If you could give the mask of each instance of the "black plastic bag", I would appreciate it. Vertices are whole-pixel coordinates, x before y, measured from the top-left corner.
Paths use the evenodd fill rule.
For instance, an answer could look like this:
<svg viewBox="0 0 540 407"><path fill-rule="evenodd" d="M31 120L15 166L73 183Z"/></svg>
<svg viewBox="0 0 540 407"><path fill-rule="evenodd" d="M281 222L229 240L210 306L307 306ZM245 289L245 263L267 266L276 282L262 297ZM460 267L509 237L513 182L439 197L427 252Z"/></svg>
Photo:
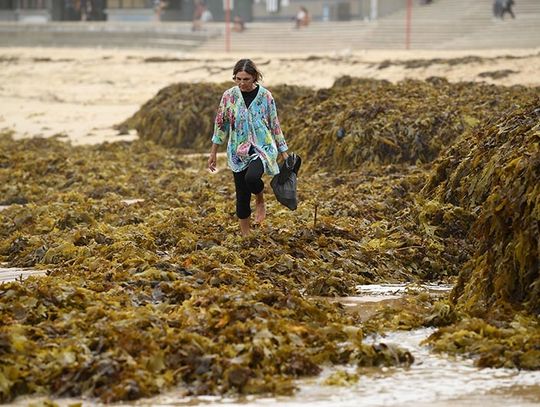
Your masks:
<svg viewBox="0 0 540 407"><path fill-rule="evenodd" d="M287 157L287 158L280 166L280 173L274 176L271 181L271 186L278 201L289 209L293 210L297 209L298 202L297 193L297 177L301 164L301 158L297 155L293 153Z"/></svg>

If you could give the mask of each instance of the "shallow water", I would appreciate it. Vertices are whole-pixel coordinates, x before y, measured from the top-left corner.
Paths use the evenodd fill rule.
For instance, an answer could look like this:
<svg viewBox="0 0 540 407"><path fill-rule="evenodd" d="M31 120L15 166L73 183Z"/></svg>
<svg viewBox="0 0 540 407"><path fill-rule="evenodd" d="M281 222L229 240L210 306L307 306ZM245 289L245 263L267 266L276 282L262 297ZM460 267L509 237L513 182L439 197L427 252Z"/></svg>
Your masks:
<svg viewBox="0 0 540 407"><path fill-rule="evenodd" d="M40 270L25 268L9 268L4 264L0 263L0 283L17 280L24 279L30 276L35 275L45 275L48 270Z"/></svg>
<svg viewBox="0 0 540 407"><path fill-rule="evenodd" d="M370 285L360 285L356 286L357 292L358 294L372 296L375 298L379 298L381 296L389 296L402 295L408 292L415 291L415 292L424 291L436 294L442 294L451 290L452 286L447 284L374 284Z"/></svg>
<svg viewBox="0 0 540 407"><path fill-rule="evenodd" d="M251 406L255 407L272 406L295 407L354 407L360 406L379 407L461 407L486 405L492 407L527 407L540 406L540 371L533 372L504 369L481 369L474 367L471 360L447 357L430 353L428 348L420 346L420 342L432 333L434 329L420 329L412 331L395 332L385 336L368 337L366 341L394 343L406 348L415 356L415 363L409 368L364 369L357 371L355 367L326 368L319 377L297 381L299 392L291 397L261 398L252 396L240 399L213 397L185 398L180 390L118 406L170 407L175 406ZM360 297L348 297L337 299L345 305L357 307L384 301L394 301L412 287L403 285L373 285L359 288ZM324 385L324 380L339 369L351 373L361 373L358 383L345 387ZM63 399L55 401L61 406L67 406L71 403L82 402L84 406L99 406L103 404L83 400ZM414 286L414 290L426 290L444 293L450 286ZM20 398L13 406L22 406L42 399Z"/></svg>
<svg viewBox="0 0 540 407"><path fill-rule="evenodd" d="M356 287L357 291L357 296L344 297L326 298L330 301L335 302L340 302L348 311L356 313L363 321L367 320L371 316L384 305L393 306L398 306L404 297L405 294L410 293L428 292L432 295L443 295L449 292L452 287L451 285L417 284L374 284L370 285L360 285Z"/></svg>

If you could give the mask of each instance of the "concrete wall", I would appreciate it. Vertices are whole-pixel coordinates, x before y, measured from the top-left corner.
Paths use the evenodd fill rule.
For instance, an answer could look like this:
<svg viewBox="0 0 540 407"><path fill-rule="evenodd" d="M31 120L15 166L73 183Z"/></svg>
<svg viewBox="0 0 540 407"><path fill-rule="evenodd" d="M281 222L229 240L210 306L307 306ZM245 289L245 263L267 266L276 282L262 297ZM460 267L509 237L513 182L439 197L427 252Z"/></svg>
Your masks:
<svg viewBox="0 0 540 407"><path fill-rule="evenodd" d="M16 15L14 10L0 10L0 21L15 21L16 19Z"/></svg>
<svg viewBox="0 0 540 407"><path fill-rule="evenodd" d="M156 17L153 8L137 8L135 9L106 9L104 10L107 17L107 21L114 21L137 22L148 22L156 20Z"/></svg>
<svg viewBox="0 0 540 407"><path fill-rule="evenodd" d="M47 9L16 9L15 12L16 20L21 22L28 23L45 23L51 21L51 12Z"/></svg>

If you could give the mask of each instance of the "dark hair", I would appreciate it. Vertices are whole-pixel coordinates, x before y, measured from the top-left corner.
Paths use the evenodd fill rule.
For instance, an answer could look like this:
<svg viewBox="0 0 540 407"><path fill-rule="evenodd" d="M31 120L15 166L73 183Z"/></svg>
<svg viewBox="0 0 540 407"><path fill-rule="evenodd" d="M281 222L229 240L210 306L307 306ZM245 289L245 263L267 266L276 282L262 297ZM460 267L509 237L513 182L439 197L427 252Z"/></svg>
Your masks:
<svg viewBox="0 0 540 407"><path fill-rule="evenodd" d="M233 77L235 77L237 73L243 71L249 74L255 78L255 82L261 81L263 77L262 73L258 70L255 64L252 60L248 59L240 59L235 65L233 69Z"/></svg>

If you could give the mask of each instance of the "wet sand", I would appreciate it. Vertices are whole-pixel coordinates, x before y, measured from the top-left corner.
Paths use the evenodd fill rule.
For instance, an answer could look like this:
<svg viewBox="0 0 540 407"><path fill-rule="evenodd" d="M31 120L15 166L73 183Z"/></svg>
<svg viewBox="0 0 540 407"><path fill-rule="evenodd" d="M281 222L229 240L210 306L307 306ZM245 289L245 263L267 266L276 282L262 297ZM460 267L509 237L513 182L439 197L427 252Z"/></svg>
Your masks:
<svg viewBox="0 0 540 407"><path fill-rule="evenodd" d="M136 134L120 135L112 127L131 115L165 86L179 82L231 82L232 66L236 60L247 55L182 53L169 51L49 48L0 48L0 130L13 130L16 137L48 136L57 135L78 144L98 143L103 141L128 140L135 138ZM369 51L352 53L275 55L248 55L257 62L265 77L263 84L270 88L277 84L301 85L319 88L331 86L336 78L345 75L389 80L394 82L407 78L424 79L431 76L442 76L451 81L480 81L508 86L517 85L540 86L540 49L524 50L470 51ZM401 64L393 64L381 69L382 61L405 61L413 59L461 58L473 55L489 59L465 64L439 63L411 70ZM511 70L510 75L497 79L478 76L482 73Z"/></svg>

